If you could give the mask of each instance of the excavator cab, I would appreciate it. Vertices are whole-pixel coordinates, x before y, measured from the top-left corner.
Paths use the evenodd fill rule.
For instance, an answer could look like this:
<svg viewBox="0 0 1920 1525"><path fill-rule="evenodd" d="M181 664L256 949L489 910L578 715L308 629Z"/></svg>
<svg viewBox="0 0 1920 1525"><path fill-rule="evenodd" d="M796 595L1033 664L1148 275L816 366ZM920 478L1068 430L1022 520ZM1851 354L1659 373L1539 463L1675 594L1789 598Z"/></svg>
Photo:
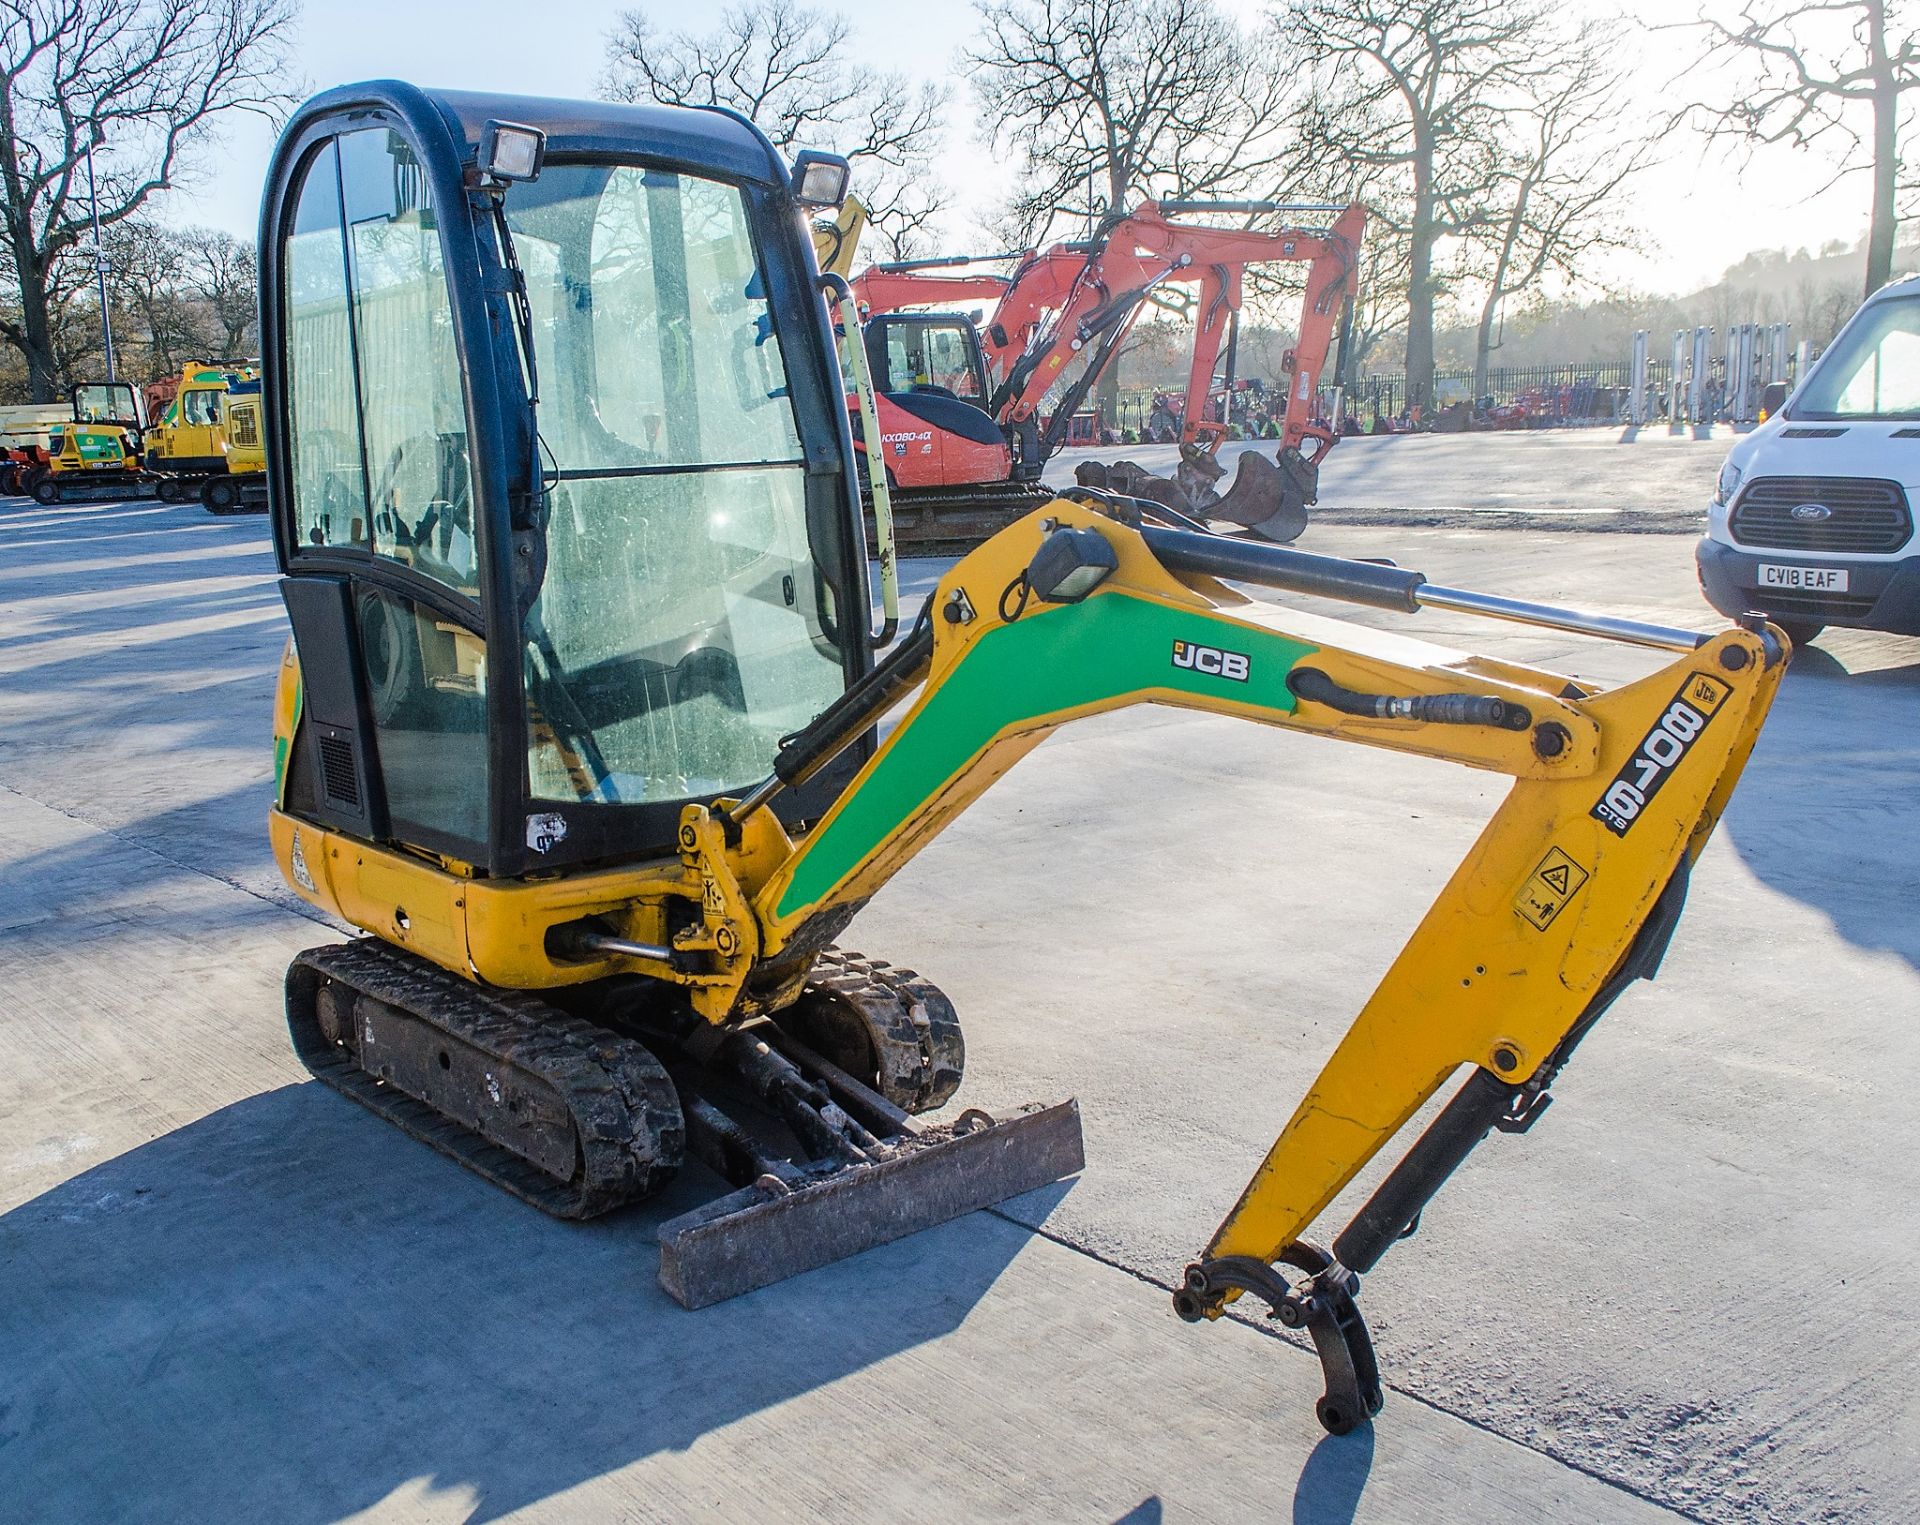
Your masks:
<svg viewBox="0 0 1920 1525"><path fill-rule="evenodd" d="M722 826L709 806L758 787L789 736L839 708L872 668L867 563L841 379L806 218L845 194L845 161L803 152L790 167L747 120L730 112L434 93L383 81L319 95L293 116L275 153L262 212L263 429L272 525L292 634L277 693L274 851L290 886L371 936L302 955L287 973L287 1015L296 1050L317 1077L525 1200L561 1217L589 1217L654 1194L692 1156L742 1194L662 1229L662 1281L696 1306L1059 1178L1081 1163L1075 1108L922 1129L911 1115L942 1105L960 1082L964 1051L950 1003L915 973L828 946L850 908L777 957L763 957L743 898L842 791L873 749L868 721L831 762L743 827ZM798 1248L770 1257L754 1229L763 1214Z"/></svg>
<svg viewBox="0 0 1920 1525"><path fill-rule="evenodd" d="M301 813L368 839L441 854L501 876L560 869L672 846L682 806L754 783L774 749L866 669L867 585L836 366L791 173L756 130L727 112L607 107L424 92L388 83L318 97L282 139L263 213L267 422L274 531L306 687L308 738L287 763ZM802 820L858 765L851 756L836 777L784 806ZM519 166L485 159L510 147L534 157Z"/></svg>
<svg viewBox="0 0 1920 1525"><path fill-rule="evenodd" d="M46 506L62 501L69 486L85 490L101 487L138 485L143 481L142 462L143 438L147 420L142 398L130 383L112 381L79 383L70 388L71 421L49 430L46 468L34 474L29 490L36 501Z"/></svg>
<svg viewBox="0 0 1920 1525"><path fill-rule="evenodd" d="M989 392L977 325L972 319L959 314L891 313L870 316L865 327L865 338L876 389L883 393L918 393L949 397L986 410Z"/></svg>

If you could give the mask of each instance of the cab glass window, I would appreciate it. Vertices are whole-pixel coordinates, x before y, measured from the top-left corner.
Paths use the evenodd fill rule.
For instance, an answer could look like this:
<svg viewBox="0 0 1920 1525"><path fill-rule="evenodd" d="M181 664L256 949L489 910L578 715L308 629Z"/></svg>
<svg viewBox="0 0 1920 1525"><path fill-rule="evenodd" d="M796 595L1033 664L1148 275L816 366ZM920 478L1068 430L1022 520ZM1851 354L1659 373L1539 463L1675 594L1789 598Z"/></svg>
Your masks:
<svg viewBox="0 0 1920 1525"><path fill-rule="evenodd" d="M979 376L974 368L972 353L961 330L951 322L908 320L890 320L886 323L885 390L906 391L918 388L936 388L960 399L978 404L983 402Z"/></svg>
<svg viewBox="0 0 1920 1525"><path fill-rule="evenodd" d="M555 800L658 802L724 792L762 778L782 736L804 724L836 696L842 683L839 650L824 632L805 520L805 466L744 196L734 185L642 167L550 164L537 181L511 187L505 207L530 290L541 398L539 421L551 486L545 581L527 622L528 770L534 795Z"/></svg>
<svg viewBox="0 0 1920 1525"><path fill-rule="evenodd" d="M411 568L470 596L477 595L478 573L464 404L436 214L423 171L403 139L383 127L344 134L319 152L309 164L286 253L288 371L297 538L301 544L360 550Z"/></svg>
<svg viewBox="0 0 1920 1525"><path fill-rule="evenodd" d="M331 140L309 160L284 251L286 332L283 362L287 379L294 530L297 543L304 547L367 548L367 489L360 449L358 396L347 295L337 149Z"/></svg>
<svg viewBox="0 0 1920 1525"><path fill-rule="evenodd" d="M356 553L366 559L353 591L362 679L374 726L374 747L396 835L403 841L464 846L487 839L486 663L482 638L422 603L374 582L381 566L405 566L470 597L477 596L477 549L471 509L464 401L435 211L421 168L398 134L374 127L333 138L309 160L284 251L287 374L295 540L300 546ZM251 414L236 406L233 444L257 442L257 431L238 427Z"/></svg>
<svg viewBox="0 0 1920 1525"><path fill-rule="evenodd" d="M194 389L183 394L184 412L187 424L198 426L210 426L219 423L219 408L220 392L210 389Z"/></svg>
<svg viewBox="0 0 1920 1525"><path fill-rule="evenodd" d="M338 141L346 223L373 551L470 594L477 592L477 564L470 495L466 419L448 289L440 252L438 221L423 169L403 139L384 128L345 134Z"/></svg>
<svg viewBox="0 0 1920 1525"><path fill-rule="evenodd" d="M481 638L401 596L362 585L354 599L367 697L377 733L377 752L388 805L398 836L411 842L435 832L466 842L484 842L487 832L485 657Z"/></svg>
<svg viewBox="0 0 1920 1525"><path fill-rule="evenodd" d="M1903 419L1920 417L1920 300L1919 296L1888 298L1872 305L1838 338L1791 407L1791 417L1807 419Z"/></svg>
<svg viewBox="0 0 1920 1525"><path fill-rule="evenodd" d="M74 387L72 409L79 422L137 424L140 418L132 386L126 383L89 383Z"/></svg>

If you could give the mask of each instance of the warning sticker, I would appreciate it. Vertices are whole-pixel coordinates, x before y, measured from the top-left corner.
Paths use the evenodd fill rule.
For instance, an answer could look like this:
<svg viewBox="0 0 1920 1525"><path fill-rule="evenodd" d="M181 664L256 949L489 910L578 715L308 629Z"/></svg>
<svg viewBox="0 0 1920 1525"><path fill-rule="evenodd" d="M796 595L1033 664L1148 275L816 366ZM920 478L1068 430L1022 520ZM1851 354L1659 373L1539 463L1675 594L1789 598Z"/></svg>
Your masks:
<svg viewBox="0 0 1920 1525"><path fill-rule="evenodd" d="M1564 851L1556 847L1549 851L1515 897L1514 909L1537 929L1546 930L1590 875Z"/></svg>

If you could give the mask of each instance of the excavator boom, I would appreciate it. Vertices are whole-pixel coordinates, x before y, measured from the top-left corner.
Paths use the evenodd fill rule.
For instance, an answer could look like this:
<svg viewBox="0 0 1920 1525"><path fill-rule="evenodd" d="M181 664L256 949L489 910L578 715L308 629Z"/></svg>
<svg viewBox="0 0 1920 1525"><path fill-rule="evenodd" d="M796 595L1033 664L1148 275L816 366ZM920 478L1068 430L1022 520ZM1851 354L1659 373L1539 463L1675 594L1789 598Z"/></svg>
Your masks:
<svg viewBox="0 0 1920 1525"><path fill-rule="evenodd" d="M1341 209L1326 227L1227 228L1177 221L1175 211L1207 211L1208 203L1147 203L1109 222L1093 240L1063 243L1013 256L1012 274L950 270L948 261L873 266L851 282L863 309L872 315L973 299L997 299L976 338L991 389L985 408L1011 441L1021 441L1018 465L1030 475L1059 449L1077 406L1111 365L1148 302L1171 287L1189 292L1194 318L1182 439L1185 462L1175 491L1152 493L1170 508L1252 526L1278 542L1297 538L1317 489L1317 465L1338 436L1313 418L1317 397L1343 308L1353 292L1366 213L1357 203ZM1277 470L1255 472L1224 497L1212 490L1222 473L1212 458L1227 430L1207 408L1225 336L1241 308L1245 267L1278 262L1308 263L1298 341L1289 354ZM941 455L933 475L947 488L1017 469L956 446L941 434L942 417L928 416L925 453ZM888 461L896 471L922 466L911 445L924 431L897 421L883 438L903 443L907 461ZM1140 468L1124 467L1117 488L1142 491ZM890 398L894 407L914 408L914 399ZM1093 485L1108 485L1102 469Z"/></svg>
<svg viewBox="0 0 1920 1525"><path fill-rule="evenodd" d="M1767 628L1730 629L1712 638L1429 586L1419 574L1167 529L1123 530L1096 500L1057 503L959 562L927 603L933 614L840 716L789 745L778 766L797 781L832 755L835 726L860 721L915 680L919 694L860 776L753 899L762 947L771 955L841 907L859 905L1052 730L1079 718L1142 702L1197 709L1509 774L1515 784L1341 1041L1174 1298L1183 1319L1211 1319L1246 1291L1313 1334L1329 1379L1319 1417L1337 1433L1377 1413L1382 1395L1365 1326L1352 1299L1360 1275L1409 1230L1450 1173L1489 1132L1531 1128L1572 1050L1631 981L1655 974L1683 904L1689 876L1738 779L1784 673L1784 642ZM1602 693L1560 675L1453 653L1252 600L1229 589L1222 577L1412 613L1425 606L1463 609L1666 649L1675 660L1620 689ZM1461 1067L1471 1072L1456 1096L1328 1252L1305 1237L1336 1196Z"/></svg>

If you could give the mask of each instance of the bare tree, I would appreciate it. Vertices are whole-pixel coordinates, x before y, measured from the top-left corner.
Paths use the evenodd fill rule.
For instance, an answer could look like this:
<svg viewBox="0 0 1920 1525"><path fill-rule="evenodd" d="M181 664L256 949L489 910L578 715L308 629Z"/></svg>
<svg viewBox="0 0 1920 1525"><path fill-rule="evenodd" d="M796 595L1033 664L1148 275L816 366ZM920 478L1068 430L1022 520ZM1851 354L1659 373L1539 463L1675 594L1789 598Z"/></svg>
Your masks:
<svg viewBox="0 0 1920 1525"><path fill-rule="evenodd" d="M643 10L623 11L608 39L601 93L614 100L729 106L749 116L782 151L811 146L845 155L855 164L855 185L875 231L888 239L896 258L910 253L941 204L938 178L930 173L939 133L943 91L931 83L912 83L903 74L871 70L854 61L857 54L846 17L780 0L744 0L720 13L719 24L710 32L661 31Z"/></svg>
<svg viewBox="0 0 1920 1525"><path fill-rule="evenodd" d="M1577 280L1583 262L1595 252L1631 247L1633 240L1610 215L1623 183L1653 160L1654 139L1622 132L1619 123L1627 118L1625 82L1609 61L1609 40L1592 24L1570 35L1555 52L1555 68L1531 78L1525 107L1507 114L1511 144L1499 162L1489 201L1496 214L1481 231L1483 296L1476 329L1474 396L1486 395L1495 319L1507 297L1535 290L1549 273Z"/></svg>
<svg viewBox="0 0 1920 1525"><path fill-rule="evenodd" d="M83 243L90 244L90 171L96 178L99 221L110 227L136 214L155 193L171 187L223 118L235 111L275 112L288 101L282 70L298 0L9 0L0 15L0 273L12 286L18 314L0 317L0 337L22 352L36 401L54 397L58 365L54 319L63 294L75 285L69 270Z"/></svg>
<svg viewBox="0 0 1920 1525"><path fill-rule="evenodd" d="M142 350L149 369L160 374L175 372L198 348L199 313L181 281L182 251L178 234L146 217L129 217L108 230L105 240L109 270L108 287L123 362L129 350ZM97 323L97 312L86 328L90 332ZM73 375L69 356L65 373Z"/></svg>
<svg viewBox="0 0 1920 1525"><path fill-rule="evenodd" d="M1405 300L1410 281L1411 251L1405 228L1377 217L1369 218L1341 370L1349 385L1359 381L1362 366L1375 357L1404 344L1408 308Z"/></svg>
<svg viewBox="0 0 1920 1525"><path fill-rule="evenodd" d="M1009 180L1020 186L1002 219L1018 244L1044 237L1055 217L1076 208L1089 220L1124 212L1143 197L1221 195L1269 184L1281 161L1284 86L1271 39L1243 32L1208 0L978 0L983 37L965 59L990 148L1011 158ZM1116 418L1124 350L1101 374L1098 405L1109 420Z"/></svg>
<svg viewBox="0 0 1920 1525"><path fill-rule="evenodd" d="M1282 161L1285 83L1271 40L1242 32L1208 0L978 0L983 37L966 57L989 146L1015 155L1009 179L1022 186L1010 209L1014 224L1027 239L1041 235L1057 210L1078 203L1092 213L1123 210L1148 195L1220 195L1270 184Z"/></svg>
<svg viewBox="0 0 1920 1525"><path fill-rule="evenodd" d="M257 272L252 244L220 230L204 228L172 229L143 214L126 218L105 231L110 305L119 368L130 375L152 377L174 374L190 362L244 358L257 344ZM69 273L80 276L78 289L57 303L53 331L58 373L76 379L99 359L102 347L97 298L89 261L72 260Z"/></svg>
<svg viewBox="0 0 1920 1525"><path fill-rule="evenodd" d="M1301 117L1300 159L1305 164L1353 165L1370 175L1369 211L1388 228L1404 232L1408 250L1406 353L1409 404L1423 406L1430 402L1434 364L1434 306L1442 285L1435 254L1444 241L1478 230L1493 216L1486 201L1502 175L1499 148L1506 109L1546 67L1535 55L1546 24L1536 0L1305 0L1279 15L1285 46L1310 77L1310 96Z"/></svg>
<svg viewBox="0 0 1920 1525"><path fill-rule="evenodd" d="M1737 9L1707 9L1693 26L1706 40L1704 63L1729 65L1732 73L1723 99L1697 102L1685 113L1712 136L1735 139L1750 146L1779 145L1830 150L1837 162L1835 181L1864 167L1870 175L1870 210L1865 289L1869 294L1890 279L1897 219L1897 198L1902 179L1898 127L1907 95L1920 87L1920 18L1910 5L1896 13L1886 0L1740 0Z"/></svg>
<svg viewBox="0 0 1920 1525"><path fill-rule="evenodd" d="M258 278L255 250L251 241L236 238L222 230L194 226L176 235L181 261L178 276L203 310L200 332L206 336L207 358L245 359L257 346Z"/></svg>

